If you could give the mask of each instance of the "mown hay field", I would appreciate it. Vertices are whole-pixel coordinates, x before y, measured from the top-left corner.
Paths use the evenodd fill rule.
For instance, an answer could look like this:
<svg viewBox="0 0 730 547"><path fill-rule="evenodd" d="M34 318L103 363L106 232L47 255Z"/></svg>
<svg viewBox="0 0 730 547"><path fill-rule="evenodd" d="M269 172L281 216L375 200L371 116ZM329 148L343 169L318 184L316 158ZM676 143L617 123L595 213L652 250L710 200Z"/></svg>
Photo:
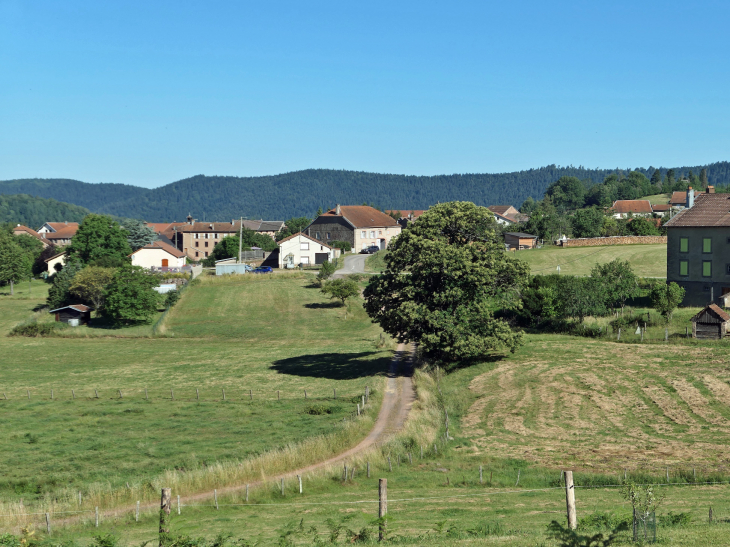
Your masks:
<svg viewBox="0 0 730 547"><path fill-rule="evenodd" d="M666 244L652 244L650 245L625 245L586 247L568 247L546 246L540 249L523 250L513 253L516 257L528 263L532 274L548 275L558 273L556 266L560 265L560 275L574 275L583 276L590 275L591 269L598 263L602 264L618 259L629 261L635 274L642 277L666 278L667 250Z"/></svg>
<svg viewBox="0 0 730 547"><path fill-rule="evenodd" d="M368 385L379 400L382 377L389 365L392 350L378 347L381 330L370 322L357 301L347 309L334 305L312 286L313 276L298 274L267 277L204 278L188 289L165 321L165 335L132 337L110 330L108 336L27 338L6 336L10 329L44 303L43 284L34 285L30 297L22 291L0 295L0 410L3 416L0 427L0 501L24 500L26 505L70 498L81 490L85 497L128 488L143 491L167 470L202 472L218 462L238 461L325 434L337 434L340 443L353 441L365 431L342 432L342 420L355 414L355 401ZM342 449L336 442L329 450Z"/></svg>

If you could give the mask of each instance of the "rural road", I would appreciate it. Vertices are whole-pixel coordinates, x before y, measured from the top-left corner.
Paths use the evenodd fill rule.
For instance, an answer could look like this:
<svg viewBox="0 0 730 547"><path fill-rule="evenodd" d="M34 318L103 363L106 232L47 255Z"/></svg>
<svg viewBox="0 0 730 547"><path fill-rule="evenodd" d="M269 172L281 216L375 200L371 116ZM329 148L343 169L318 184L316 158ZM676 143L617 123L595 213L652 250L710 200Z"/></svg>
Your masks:
<svg viewBox="0 0 730 547"><path fill-rule="evenodd" d="M267 482L275 482L283 478L291 478L313 472L346 461L383 442L403 428L416 396L411 378L412 364L412 350L404 344L399 344L391 362L381 406L373 427L366 437L354 447L328 459L305 467L267 478ZM182 504L212 498L213 490L179 498ZM133 506L102 511L102 515L113 516L134 511ZM244 491L245 484L218 489L218 494L223 494ZM148 503L141 507L147 509L159 509L158 503ZM248 483L250 487L261 485L262 481ZM78 519L73 517L60 522L69 523ZM350 258L362 258L364 263L364 257L355 256Z"/></svg>
<svg viewBox="0 0 730 547"><path fill-rule="evenodd" d="M339 270L335 271L333 278L340 278L344 275L358 273L365 273L365 261L369 255L354 254L356 255L346 255L344 259L344 266Z"/></svg>

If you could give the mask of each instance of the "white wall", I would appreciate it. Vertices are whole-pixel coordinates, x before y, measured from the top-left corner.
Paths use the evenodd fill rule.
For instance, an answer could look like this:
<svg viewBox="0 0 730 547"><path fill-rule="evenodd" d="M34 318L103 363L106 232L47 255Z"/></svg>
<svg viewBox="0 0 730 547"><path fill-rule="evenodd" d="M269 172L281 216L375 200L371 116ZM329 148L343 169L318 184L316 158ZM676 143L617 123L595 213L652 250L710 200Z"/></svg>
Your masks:
<svg viewBox="0 0 730 547"><path fill-rule="evenodd" d="M177 257L160 248L150 249L143 248L139 250L131 255L132 265L149 269L153 267L162 268L162 259L168 259L168 267L181 267L185 265L185 257Z"/></svg>
<svg viewBox="0 0 730 547"><path fill-rule="evenodd" d="M279 244L279 268L284 268L289 254L293 255L292 263L297 266L301 263L315 265L315 254L328 253L328 261L333 261L334 257L333 250L324 245L310 239L300 234L293 238Z"/></svg>

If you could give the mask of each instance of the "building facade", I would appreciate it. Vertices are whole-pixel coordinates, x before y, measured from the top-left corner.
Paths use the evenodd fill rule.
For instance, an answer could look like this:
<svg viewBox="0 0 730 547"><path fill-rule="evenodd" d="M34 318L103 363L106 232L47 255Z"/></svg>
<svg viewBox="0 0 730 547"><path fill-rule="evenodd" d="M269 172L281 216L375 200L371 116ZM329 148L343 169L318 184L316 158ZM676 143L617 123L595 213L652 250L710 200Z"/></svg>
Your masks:
<svg viewBox="0 0 730 547"><path fill-rule="evenodd" d="M217 243L226 236L238 236L241 229L241 221L233 220L229 222L200 222L189 216L187 222L183 225L177 225L173 227L173 240L175 247L186 254L190 259L198 261L208 257ZM269 236L273 239L276 233L285 227L285 223L281 221L243 220L243 227Z"/></svg>
<svg viewBox="0 0 730 547"><path fill-rule="evenodd" d="M345 241L351 244L353 251L357 252L371 246L377 246L381 249L386 249L392 239L398 236L402 229L400 224L390 216L372 207L366 206L343 206L337 205L337 207L321 215L308 226L305 231L307 235L327 244L336 241Z"/></svg>
<svg viewBox="0 0 730 547"><path fill-rule="evenodd" d="M713 187L709 187L706 192L698 195L692 204L692 196L687 201L689 206L681 211L665 224L667 231L667 282L676 282L685 289L684 306L705 306L712 303L724 294L730 293L730 194L716 194Z"/></svg>
<svg viewBox="0 0 730 547"><path fill-rule="evenodd" d="M279 268L294 268L300 265L305 266L320 264L326 261L334 261L336 250L325 244L303 233L297 233L279 241L278 264Z"/></svg>

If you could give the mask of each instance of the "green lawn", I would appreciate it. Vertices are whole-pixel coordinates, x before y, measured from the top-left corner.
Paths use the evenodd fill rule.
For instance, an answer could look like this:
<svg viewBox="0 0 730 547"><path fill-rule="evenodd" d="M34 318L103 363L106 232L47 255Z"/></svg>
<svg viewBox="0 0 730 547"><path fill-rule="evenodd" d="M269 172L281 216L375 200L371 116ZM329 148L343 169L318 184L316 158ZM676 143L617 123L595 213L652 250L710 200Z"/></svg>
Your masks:
<svg viewBox="0 0 730 547"><path fill-rule="evenodd" d="M381 330L369 321L357 299L346 309L330 303L312 284L312 274L284 274L275 276L207 277L189 288L167 319L164 336L129 336L110 330L110 336L29 338L5 336L9 329L43 303L42 284L31 298L21 292L14 297L0 295L0 350L0 402L4 417L0 425L0 502L23 498L26 505L78 490L89 491L113 490L127 484L144 489L167 469L202 469L218 461L238 460L322 434L341 434L343 417L352 417L356 399L368 384L377 393L393 351L377 348ZM309 414L311 406L321 406L322 414Z"/></svg>
<svg viewBox="0 0 730 547"><path fill-rule="evenodd" d="M670 194L658 194L640 198L642 199L649 200L652 205L657 204L669 204L670 198Z"/></svg>
<svg viewBox="0 0 730 547"><path fill-rule="evenodd" d="M617 258L629 261L635 273L640 276L666 278L666 257L667 247L664 243L650 245L622 245L612 246L563 248L555 246L547 246L540 249L522 250L515 253L516 257L528 263L533 274L540 274L544 275L557 273L557 266L560 265L560 273L566 275L577 275L582 276L589 275L596 263L604 263L609 262Z"/></svg>

